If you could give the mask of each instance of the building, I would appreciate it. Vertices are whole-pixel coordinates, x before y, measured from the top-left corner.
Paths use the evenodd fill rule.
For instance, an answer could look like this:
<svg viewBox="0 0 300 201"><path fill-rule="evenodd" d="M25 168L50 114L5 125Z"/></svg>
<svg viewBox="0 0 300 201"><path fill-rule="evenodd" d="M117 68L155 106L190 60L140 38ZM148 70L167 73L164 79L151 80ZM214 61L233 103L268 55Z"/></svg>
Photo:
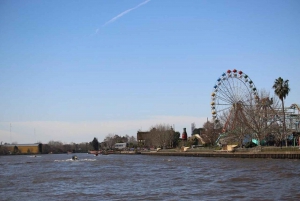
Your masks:
<svg viewBox="0 0 300 201"><path fill-rule="evenodd" d="M127 143L116 143L114 147L116 149L123 150L127 148Z"/></svg>
<svg viewBox="0 0 300 201"><path fill-rule="evenodd" d="M9 153L20 154L37 154L42 153L42 144L4 144L6 145L1 145L3 149L7 150Z"/></svg>
<svg viewBox="0 0 300 201"><path fill-rule="evenodd" d="M139 147L143 147L147 144L149 144L150 140L150 138L149 133L151 132L146 132L138 131L137 134L137 139L138 145Z"/></svg>

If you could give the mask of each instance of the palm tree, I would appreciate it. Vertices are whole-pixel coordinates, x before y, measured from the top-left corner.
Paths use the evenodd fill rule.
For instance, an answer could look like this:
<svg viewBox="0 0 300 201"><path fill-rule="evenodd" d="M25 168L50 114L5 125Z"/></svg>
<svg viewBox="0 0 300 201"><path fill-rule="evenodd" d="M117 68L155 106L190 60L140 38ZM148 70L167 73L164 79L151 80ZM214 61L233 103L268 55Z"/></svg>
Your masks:
<svg viewBox="0 0 300 201"><path fill-rule="evenodd" d="M284 100L290 91L289 84L288 85L289 80L284 80L280 77L274 81L273 89L275 89L275 94L278 96L282 103L283 122L283 133L285 134L286 129L285 120L284 104ZM287 145L287 140L286 142L286 147Z"/></svg>

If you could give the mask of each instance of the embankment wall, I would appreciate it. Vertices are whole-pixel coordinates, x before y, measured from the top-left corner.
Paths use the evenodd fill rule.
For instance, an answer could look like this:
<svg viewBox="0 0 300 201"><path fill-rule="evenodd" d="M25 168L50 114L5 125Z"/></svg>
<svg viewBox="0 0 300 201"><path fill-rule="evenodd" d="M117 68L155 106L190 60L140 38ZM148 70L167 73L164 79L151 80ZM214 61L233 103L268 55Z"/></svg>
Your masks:
<svg viewBox="0 0 300 201"><path fill-rule="evenodd" d="M170 156L176 156L195 157L214 157L233 158L263 158L282 159L300 159L300 153L287 152L281 153L271 152L267 153L265 152L247 153L217 152L141 152L142 155L151 155Z"/></svg>

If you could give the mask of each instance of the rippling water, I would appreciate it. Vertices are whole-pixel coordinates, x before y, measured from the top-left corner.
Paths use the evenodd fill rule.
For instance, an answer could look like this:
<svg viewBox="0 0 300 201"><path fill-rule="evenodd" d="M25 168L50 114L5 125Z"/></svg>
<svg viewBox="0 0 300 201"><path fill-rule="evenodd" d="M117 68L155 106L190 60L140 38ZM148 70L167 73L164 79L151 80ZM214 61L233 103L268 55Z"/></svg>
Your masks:
<svg viewBox="0 0 300 201"><path fill-rule="evenodd" d="M96 156L85 154L76 154L80 160L76 161L70 160L73 155L62 154L38 155L38 157L22 156L0 156L0 200L220 200L300 200L300 160L244 159L216 158L188 157L146 156L140 155L102 155Z"/></svg>

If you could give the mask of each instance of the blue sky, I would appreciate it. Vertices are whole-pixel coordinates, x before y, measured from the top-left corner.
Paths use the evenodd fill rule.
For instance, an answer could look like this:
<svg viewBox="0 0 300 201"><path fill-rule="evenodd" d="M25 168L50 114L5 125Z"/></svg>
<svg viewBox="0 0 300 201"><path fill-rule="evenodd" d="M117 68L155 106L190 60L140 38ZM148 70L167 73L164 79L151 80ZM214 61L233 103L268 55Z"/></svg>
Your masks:
<svg viewBox="0 0 300 201"><path fill-rule="evenodd" d="M272 87L274 80L280 76L284 79L289 79L291 91L285 104L300 103L299 89L300 83L300 1L252 1L152 0L146 1L142 0L52 1L15 1L1 0L0 5L0 121L0 140L4 142L32 143L38 141L45 143L51 140L66 142L89 142L96 136L101 142L107 134L112 134L136 136L138 129L147 130L153 125L162 123L174 125L176 130L181 132L184 127L190 132L191 123L195 122L197 127L201 127L207 118L211 119L210 96L216 81L221 74L229 69L241 70L250 76L258 89L265 89L273 93Z"/></svg>

